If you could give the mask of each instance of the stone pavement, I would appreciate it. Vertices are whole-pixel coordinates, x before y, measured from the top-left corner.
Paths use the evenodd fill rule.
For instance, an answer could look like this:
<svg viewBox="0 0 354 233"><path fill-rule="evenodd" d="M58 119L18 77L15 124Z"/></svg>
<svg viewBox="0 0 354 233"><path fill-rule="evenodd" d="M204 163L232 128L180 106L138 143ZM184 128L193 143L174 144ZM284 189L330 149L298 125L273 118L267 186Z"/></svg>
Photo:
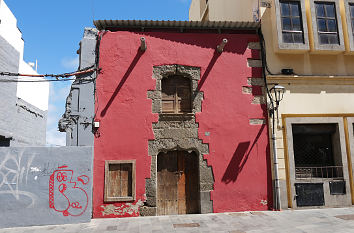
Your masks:
<svg viewBox="0 0 354 233"><path fill-rule="evenodd" d="M289 210L278 212L247 212L231 213L209 214L189 215L169 216L147 217L112 219L93 219L90 223L28 227L0 229L0 233L31 233L35 232L44 233L60 233L83 232L94 233L133 232L159 232L163 233L172 232L201 232L216 233L220 232L239 233L259 233L263 232L282 233L294 232L325 233L354 233L354 207L352 208L315 209L307 210Z"/></svg>

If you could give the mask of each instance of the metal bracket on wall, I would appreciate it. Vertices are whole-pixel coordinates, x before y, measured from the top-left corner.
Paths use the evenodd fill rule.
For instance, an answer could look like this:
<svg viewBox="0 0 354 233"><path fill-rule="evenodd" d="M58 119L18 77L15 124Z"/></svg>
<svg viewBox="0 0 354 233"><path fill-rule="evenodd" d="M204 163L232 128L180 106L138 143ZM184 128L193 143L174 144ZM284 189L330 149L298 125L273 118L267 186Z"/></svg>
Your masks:
<svg viewBox="0 0 354 233"><path fill-rule="evenodd" d="M271 2L267 1L261 1L260 6L262 7L271 8Z"/></svg>

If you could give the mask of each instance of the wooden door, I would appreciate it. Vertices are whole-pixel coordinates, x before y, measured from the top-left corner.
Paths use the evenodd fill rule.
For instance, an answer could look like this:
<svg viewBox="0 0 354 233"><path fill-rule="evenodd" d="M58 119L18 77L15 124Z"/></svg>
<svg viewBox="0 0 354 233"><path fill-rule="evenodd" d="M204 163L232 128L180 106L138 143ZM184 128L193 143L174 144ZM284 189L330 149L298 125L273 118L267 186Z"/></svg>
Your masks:
<svg viewBox="0 0 354 233"><path fill-rule="evenodd" d="M158 156L157 183L157 209L158 215L171 215L178 214L199 213L199 186L198 163L198 158L195 153L189 153L182 151L174 151L166 153L160 153Z"/></svg>

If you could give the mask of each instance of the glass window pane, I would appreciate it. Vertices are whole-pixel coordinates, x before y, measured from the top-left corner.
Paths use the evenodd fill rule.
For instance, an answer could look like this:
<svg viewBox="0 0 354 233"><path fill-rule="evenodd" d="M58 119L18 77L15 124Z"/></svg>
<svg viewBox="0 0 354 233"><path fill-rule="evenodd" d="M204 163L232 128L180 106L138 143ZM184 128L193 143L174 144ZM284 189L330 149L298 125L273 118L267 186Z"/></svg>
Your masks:
<svg viewBox="0 0 354 233"><path fill-rule="evenodd" d="M326 32L327 30L326 24L326 20L322 19L318 19L317 21L318 27L318 31Z"/></svg>
<svg viewBox="0 0 354 233"><path fill-rule="evenodd" d="M354 4L351 4L350 6L351 18L354 18Z"/></svg>
<svg viewBox="0 0 354 233"><path fill-rule="evenodd" d="M326 34L319 34L319 38L320 44L328 44L328 38Z"/></svg>
<svg viewBox="0 0 354 233"><path fill-rule="evenodd" d="M327 3L325 6L326 12L327 17L335 17L335 6L336 5Z"/></svg>
<svg viewBox="0 0 354 233"><path fill-rule="evenodd" d="M290 14L289 4L286 2L282 2L280 3L281 5L281 15L284 16L289 16Z"/></svg>
<svg viewBox="0 0 354 233"><path fill-rule="evenodd" d="M291 22L290 18L282 18L282 22L283 30L289 30L293 29L291 27Z"/></svg>
<svg viewBox="0 0 354 233"><path fill-rule="evenodd" d="M329 44L339 44L338 38L337 34L330 34L329 36L328 34Z"/></svg>
<svg viewBox="0 0 354 233"><path fill-rule="evenodd" d="M304 43L303 37L302 33L293 33L294 41L294 43Z"/></svg>
<svg viewBox="0 0 354 233"><path fill-rule="evenodd" d="M299 16L300 14L299 6L298 2L292 2L291 4L290 2L291 8L291 15L294 16Z"/></svg>
<svg viewBox="0 0 354 233"><path fill-rule="evenodd" d="M322 3L316 3L316 12L317 16L321 16L321 17L325 16L324 8Z"/></svg>
<svg viewBox="0 0 354 233"><path fill-rule="evenodd" d="M294 18L292 19L293 25L293 30L300 31L302 31L300 18Z"/></svg>
<svg viewBox="0 0 354 233"><path fill-rule="evenodd" d="M336 20L329 20L327 21L328 25L328 30L331 32L337 32L337 29Z"/></svg>
<svg viewBox="0 0 354 233"><path fill-rule="evenodd" d="M286 43L293 43L293 41L292 34L290 33L283 33L283 42Z"/></svg>

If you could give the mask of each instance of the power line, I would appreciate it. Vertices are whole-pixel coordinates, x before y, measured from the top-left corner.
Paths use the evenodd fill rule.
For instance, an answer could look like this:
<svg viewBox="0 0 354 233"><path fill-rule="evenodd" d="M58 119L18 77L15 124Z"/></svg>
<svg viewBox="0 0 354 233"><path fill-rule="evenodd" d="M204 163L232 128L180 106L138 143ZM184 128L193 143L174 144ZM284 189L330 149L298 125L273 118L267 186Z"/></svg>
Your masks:
<svg viewBox="0 0 354 233"><path fill-rule="evenodd" d="M56 78L54 79L31 80L27 80L21 79L23 80L15 79L1 79L0 77L0 82L53 82L64 81L68 81L77 80L74 78L69 78L67 77L77 76L97 71L99 69L93 68L95 66L93 66L73 72L60 74L24 74L9 72L0 72L0 76L21 77L23 77L46 78L44 77ZM59 79L59 78L63 78L64 79Z"/></svg>

